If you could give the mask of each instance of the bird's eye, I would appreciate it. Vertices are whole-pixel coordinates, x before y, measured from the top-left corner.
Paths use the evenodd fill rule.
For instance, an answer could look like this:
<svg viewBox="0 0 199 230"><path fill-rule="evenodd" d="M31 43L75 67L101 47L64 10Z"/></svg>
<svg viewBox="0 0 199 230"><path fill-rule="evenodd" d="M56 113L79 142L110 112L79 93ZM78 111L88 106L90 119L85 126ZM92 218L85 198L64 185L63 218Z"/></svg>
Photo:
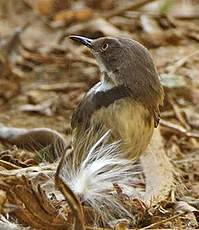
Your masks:
<svg viewBox="0 0 199 230"><path fill-rule="evenodd" d="M102 47L103 52L104 51L108 48L108 44L106 42Z"/></svg>

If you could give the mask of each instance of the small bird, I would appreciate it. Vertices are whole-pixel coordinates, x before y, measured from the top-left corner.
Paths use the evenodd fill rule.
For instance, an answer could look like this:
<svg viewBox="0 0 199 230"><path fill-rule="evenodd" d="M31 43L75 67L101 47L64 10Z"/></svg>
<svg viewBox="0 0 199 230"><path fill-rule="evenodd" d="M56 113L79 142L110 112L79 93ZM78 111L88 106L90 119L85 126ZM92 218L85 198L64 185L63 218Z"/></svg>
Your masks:
<svg viewBox="0 0 199 230"><path fill-rule="evenodd" d="M73 129L73 148L71 152L66 152L67 143L62 135L50 129L42 128L29 130L0 126L0 139L30 149L37 147L41 149L50 145L49 151L57 153L53 155L62 156L55 175L55 183L57 187L63 194L68 202L71 209L76 217L76 229L85 229L83 204L93 208L100 216L99 223L103 222L111 226L112 220L133 218L131 202L129 207L122 197L116 195L114 184L119 186L124 194L130 199L134 198L144 200L148 206L155 205L164 200L175 191L176 186L175 171L164 150L159 130L153 131L158 125L160 115L159 106L163 103L164 93L156 69L149 51L139 43L130 39L105 37L92 40L81 36L69 36L74 40L88 46L96 58L101 72L101 80L89 90L72 114L71 125ZM145 180L145 190L136 189L136 184L142 183L143 173ZM141 164L134 164L139 158ZM146 148L150 142L149 148ZM57 157L52 159L56 161Z"/></svg>
<svg viewBox="0 0 199 230"><path fill-rule="evenodd" d="M71 123L73 130L73 146L77 146L82 137L91 128L96 130L101 129L105 131L111 130L110 141L115 141L120 140L122 143L122 147L125 152L123 157L129 159L133 162L137 161L148 145L152 136L154 129L158 126L160 114L159 107L163 102L164 94L163 89L160 83L157 71L152 58L148 50L142 45L136 41L127 38L107 37L103 37L96 39L91 39L79 36L70 36L71 39L79 42L88 47L96 59L101 73L101 80L89 90L84 97L73 113Z"/></svg>

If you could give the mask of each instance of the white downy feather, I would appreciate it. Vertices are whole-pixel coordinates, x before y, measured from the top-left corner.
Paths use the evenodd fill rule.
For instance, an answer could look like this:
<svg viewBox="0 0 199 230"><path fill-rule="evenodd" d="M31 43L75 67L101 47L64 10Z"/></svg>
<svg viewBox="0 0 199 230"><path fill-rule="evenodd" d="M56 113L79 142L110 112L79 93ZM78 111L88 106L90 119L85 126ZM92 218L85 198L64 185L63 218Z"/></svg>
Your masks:
<svg viewBox="0 0 199 230"><path fill-rule="evenodd" d="M60 172L60 177L73 191L77 195L81 198L81 201L86 202L100 214L105 222L109 222L119 218L129 217L132 218L131 214L128 212L123 203L118 197L114 188L113 184L117 184L121 187L135 184L137 180L138 176L141 172L141 169L136 165L132 165L131 161L121 158L122 154L120 148L120 142L114 142L108 145L107 141L110 131L108 131L98 139L96 142L88 151L84 153L85 157L84 157L82 162L79 166L75 167L73 163L74 159L72 161L65 161ZM138 194L131 194L131 196L138 196ZM75 159L75 154L72 155Z"/></svg>

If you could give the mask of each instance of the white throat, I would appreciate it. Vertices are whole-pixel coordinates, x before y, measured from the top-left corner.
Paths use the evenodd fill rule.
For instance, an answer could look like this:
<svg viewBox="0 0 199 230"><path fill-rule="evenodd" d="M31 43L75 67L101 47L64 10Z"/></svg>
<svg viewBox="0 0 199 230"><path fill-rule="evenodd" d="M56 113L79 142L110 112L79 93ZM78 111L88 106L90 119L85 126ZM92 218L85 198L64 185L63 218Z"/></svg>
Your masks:
<svg viewBox="0 0 199 230"><path fill-rule="evenodd" d="M96 88L95 92L106 91L114 87L113 83L112 85L111 83L112 82L102 81L98 84L100 85Z"/></svg>
<svg viewBox="0 0 199 230"><path fill-rule="evenodd" d="M101 80L97 85L96 90L95 88L95 92L106 91L112 89L114 86L115 88L115 85L113 81L112 81L110 76L106 75L108 74L104 72L102 74Z"/></svg>

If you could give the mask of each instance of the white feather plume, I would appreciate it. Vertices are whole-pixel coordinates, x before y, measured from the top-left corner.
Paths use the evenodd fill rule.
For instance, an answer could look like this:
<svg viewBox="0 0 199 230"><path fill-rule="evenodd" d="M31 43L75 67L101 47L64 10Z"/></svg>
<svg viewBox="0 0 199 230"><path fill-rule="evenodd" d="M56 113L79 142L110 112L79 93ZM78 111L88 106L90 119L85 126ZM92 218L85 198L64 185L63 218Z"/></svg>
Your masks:
<svg viewBox="0 0 199 230"><path fill-rule="evenodd" d="M115 190L113 184L117 184L121 187L132 185L136 183L138 176L141 172L141 169L137 166L132 164L130 160L120 158L125 154L121 153L120 145L119 141L108 144L107 141L108 140L110 131L108 131L98 139L94 145L89 148L83 155L84 155L82 162L76 167L74 163L75 161L75 151L71 160L65 160L60 171L59 177L72 189L74 193L80 197L81 201L86 202L93 208L102 216L104 220L109 222L117 217L117 218L132 217L126 208L124 203L119 199ZM133 196L138 196L138 194L130 194Z"/></svg>

